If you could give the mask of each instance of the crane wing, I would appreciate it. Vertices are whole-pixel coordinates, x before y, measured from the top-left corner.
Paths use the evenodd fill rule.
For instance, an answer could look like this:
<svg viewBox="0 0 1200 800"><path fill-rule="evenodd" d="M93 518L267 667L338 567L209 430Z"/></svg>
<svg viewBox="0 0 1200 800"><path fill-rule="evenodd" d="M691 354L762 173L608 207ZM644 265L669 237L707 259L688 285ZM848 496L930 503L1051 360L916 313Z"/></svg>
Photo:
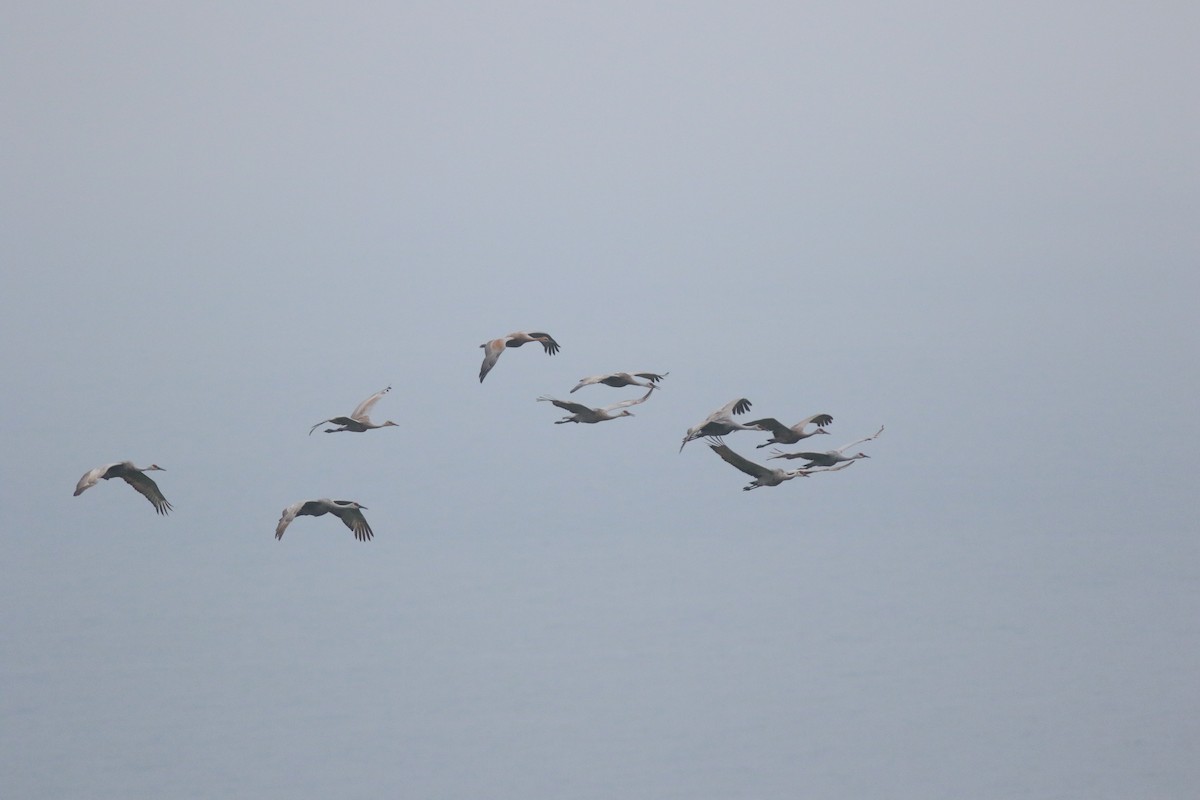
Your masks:
<svg viewBox="0 0 1200 800"><path fill-rule="evenodd" d="M597 383L610 376L608 375L596 375L580 379L580 381L569 391L572 393L585 386Z"/></svg>
<svg viewBox="0 0 1200 800"><path fill-rule="evenodd" d="M110 468L120 462L115 462L97 467L84 474L79 481L74 492L74 496L77 496L87 489L95 485Z"/></svg>
<svg viewBox="0 0 1200 800"><path fill-rule="evenodd" d="M165 515L172 509L172 505L167 501L154 480L142 472L135 470L130 470L120 475L126 482L150 501L158 514Z"/></svg>
<svg viewBox="0 0 1200 800"><path fill-rule="evenodd" d="M566 411L577 414L586 414L592 412L592 408L582 404L571 401L561 400L547 396L542 396L537 398L538 401L546 401Z"/></svg>
<svg viewBox="0 0 1200 800"><path fill-rule="evenodd" d="M330 511L341 519L344 524L352 531L356 539L360 541L370 540L373 536L373 532L359 508L353 505L339 505L348 501L336 501Z"/></svg>
<svg viewBox="0 0 1200 800"><path fill-rule="evenodd" d="M790 453L782 451L777 448L773 448L771 452L774 454L769 457L772 459L793 459L802 458L808 460L813 460L814 458L823 457L828 453L820 453L806 452Z"/></svg>
<svg viewBox="0 0 1200 800"><path fill-rule="evenodd" d="M721 444L717 445L709 444L710 448L726 462L743 472L756 478L760 478L773 472L772 470L748 460L730 449L727 445Z"/></svg>
<svg viewBox="0 0 1200 800"><path fill-rule="evenodd" d="M774 418L764 418L744 423L748 426L758 428L759 430L768 431L776 435L782 435L789 432L789 428L781 423L780 421Z"/></svg>
<svg viewBox="0 0 1200 800"><path fill-rule="evenodd" d="M839 454L853 446L875 439L883 432L884 426L881 425L880 429L875 434L855 441L838 448L835 452Z"/></svg>
<svg viewBox="0 0 1200 800"><path fill-rule="evenodd" d="M705 421L705 423L713 421L722 417L726 417L732 414L742 414L747 412L750 408L752 404L747 398L739 398L731 401L710 415Z"/></svg>
<svg viewBox="0 0 1200 800"><path fill-rule="evenodd" d="M813 415L803 420L796 427L803 431L804 426L810 423L822 428L832 423L833 419L831 415L822 413Z"/></svg>
<svg viewBox="0 0 1200 800"><path fill-rule="evenodd" d="M306 501L301 501L285 508L277 525L275 536L277 540L281 539L286 529L296 517L302 507Z"/></svg>
<svg viewBox="0 0 1200 800"><path fill-rule="evenodd" d="M496 339L481 345L485 350L485 354L479 375L479 379L481 383L488 373L492 370L505 347L505 339Z"/></svg>
<svg viewBox="0 0 1200 800"><path fill-rule="evenodd" d="M643 403L648 399L655 389L652 385L646 394L638 398L630 399L616 403L601 407L599 410L606 413L615 410Z"/></svg>
<svg viewBox="0 0 1200 800"><path fill-rule="evenodd" d="M809 475L818 473L837 471L851 466L858 462L856 460L849 460L832 467L816 468L807 469L806 471Z"/></svg>
<svg viewBox="0 0 1200 800"><path fill-rule="evenodd" d="M559 351L560 347L550 334L543 332L529 332L528 335L540 341L547 355L554 355Z"/></svg>
<svg viewBox="0 0 1200 800"><path fill-rule="evenodd" d="M359 404L350 416L353 419L365 422L369 422L369 414L374 405L387 393L392 389L391 385L374 394Z"/></svg>

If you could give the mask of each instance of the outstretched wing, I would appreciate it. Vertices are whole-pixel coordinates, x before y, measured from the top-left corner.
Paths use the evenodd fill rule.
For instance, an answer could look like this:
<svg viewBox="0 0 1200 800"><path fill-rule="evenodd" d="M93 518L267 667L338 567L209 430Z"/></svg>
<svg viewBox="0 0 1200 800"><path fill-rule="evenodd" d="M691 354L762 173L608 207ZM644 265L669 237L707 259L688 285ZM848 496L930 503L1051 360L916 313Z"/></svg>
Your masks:
<svg viewBox="0 0 1200 800"><path fill-rule="evenodd" d="M340 518L343 522L353 533L356 539L360 541L370 540L373 536L373 532L358 507L337 505L347 501L337 501L330 511Z"/></svg>
<svg viewBox="0 0 1200 800"><path fill-rule="evenodd" d="M745 398L739 398L731 401L710 415L705 421L705 423L713 421L720 418L729 416L732 414L742 414L747 412L751 408L752 402Z"/></svg>
<svg viewBox="0 0 1200 800"><path fill-rule="evenodd" d="M286 529L295 518L306 501L302 501L285 508L277 525L275 536L277 540L281 539Z"/></svg>
<svg viewBox="0 0 1200 800"><path fill-rule="evenodd" d="M764 418L744 423L748 426L760 429L758 430L769 431L776 435L783 435L789 432L789 428L781 423L780 421L774 418Z"/></svg>
<svg viewBox="0 0 1200 800"><path fill-rule="evenodd" d="M593 412L591 408L582 404L570 401L561 400L547 396L540 396L536 400L550 402L554 405L566 411L577 414Z"/></svg>
<svg viewBox="0 0 1200 800"><path fill-rule="evenodd" d="M545 352L549 355L554 355L559 351L560 347L558 343L548 333L542 332L529 332L528 335L540 341L544 348Z"/></svg>
<svg viewBox="0 0 1200 800"><path fill-rule="evenodd" d="M832 423L833 419L831 415L827 414L815 414L797 423L797 428L801 429L805 426L810 423L822 428Z"/></svg>
<svg viewBox="0 0 1200 800"><path fill-rule="evenodd" d="M349 417L339 416L340 417L331 418L316 424L310 430L310 435L317 428L324 424L334 424L349 427L357 427L360 422Z"/></svg>
<svg viewBox="0 0 1200 800"><path fill-rule="evenodd" d="M648 380L653 383L656 383L664 379L670 372L661 374L643 372L634 373L635 376Z"/></svg>
<svg viewBox="0 0 1200 800"><path fill-rule="evenodd" d="M583 378L569 391L572 393L585 386L601 382L604 379L609 377L608 373L603 375L596 375Z"/></svg>
<svg viewBox="0 0 1200 800"><path fill-rule="evenodd" d="M782 451L777 448L774 448L770 451L774 454L768 458L775 459L793 459L802 458L810 461L817 458L822 458L828 455L828 453L803 452L791 453Z"/></svg>
<svg viewBox="0 0 1200 800"><path fill-rule="evenodd" d="M805 469L808 474L816 474L826 472L838 471L854 465L858 460L850 460L831 467Z"/></svg>
<svg viewBox="0 0 1200 800"><path fill-rule="evenodd" d="M74 492L74 496L77 496L87 489L95 485L110 468L114 466L119 462L106 464L90 470L82 476L78 483Z"/></svg>
<svg viewBox="0 0 1200 800"><path fill-rule="evenodd" d="M374 405L387 393L392 389L391 385L374 394L360 403L351 414L351 418L360 421L369 423L369 414Z"/></svg>
<svg viewBox="0 0 1200 800"><path fill-rule="evenodd" d="M772 470L750 461L730 449L726 444L709 444L710 448L728 463L743 472L756 478L760 478L766 475L771 474Z"/></svg>
<svg viewBox="0 0 1200 800"><path fill-rule="evenodd" d="M884 426L881 425L880 429L875 434L855 441L838 448L835 452L839 453L839 454L854 446L877 438L884 430Z"/></svg>
<svg viewBox="0 0 1200 800"><path fill-rule="evenodd" d="M655 389L652 385L645 394L639 398L629 399L616 403L601 407L599 410L606 413L619 409L639 404L644 402L648 399Z"/></svg>
<svg viewBox="0 0 1200 800"><path fill-rule="evenodd" d="M165 515L173 508L165 498L155 481L142 472L135 470L130 470L121 475L126 482L150 501L158 514Z"/></svg>
<svg viewBox="0 0 1200 800"><path fill-rule="evenodd" d="M481 345L485 350L485 354L479 375L479 381L482 382L488 373L492 370L505 347L505 339L496 339Z"/></svg>

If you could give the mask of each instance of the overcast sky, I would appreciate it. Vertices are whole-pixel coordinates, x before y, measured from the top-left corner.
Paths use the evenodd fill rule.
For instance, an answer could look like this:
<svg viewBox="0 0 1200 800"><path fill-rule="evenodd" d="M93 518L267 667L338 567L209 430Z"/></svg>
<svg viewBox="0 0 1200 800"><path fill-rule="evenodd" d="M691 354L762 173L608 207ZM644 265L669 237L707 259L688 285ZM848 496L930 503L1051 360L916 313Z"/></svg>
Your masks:
<svg viewBox="0 0 1200 800"><path fill-rule="evenodd" d="M325 798L1067 798L1192 797L1200 784L1200 553L1196 533L1200 159L1200 12L1193 3L182 3L56 2L13 5L0 26L0 248L5 466L0 484L0 773L13 796ZM788 423L822 411L835 417L820 450L886 429L852 468L756 491L698 441L677 452L685 430L737 397ZM564 396L581 376L619 370L671 373L632 417L592 426L551 424L563 414L537 396ZM318 496L361 501L376 538L360 545L335 518L298 518L280 543L272 535L283 507ZM119 480L70 496L88 468L125 459L148 465L175 511L164 518ZM562 346L550 359L535 344L507 352L481 386L479 343L515 330L548 330ZM390 384L372 416L400 426L361 434L305 433ZM733 433L726 444L761 462L766 434ZM637 393L591 386L570 397L599 406Z"/></svg>

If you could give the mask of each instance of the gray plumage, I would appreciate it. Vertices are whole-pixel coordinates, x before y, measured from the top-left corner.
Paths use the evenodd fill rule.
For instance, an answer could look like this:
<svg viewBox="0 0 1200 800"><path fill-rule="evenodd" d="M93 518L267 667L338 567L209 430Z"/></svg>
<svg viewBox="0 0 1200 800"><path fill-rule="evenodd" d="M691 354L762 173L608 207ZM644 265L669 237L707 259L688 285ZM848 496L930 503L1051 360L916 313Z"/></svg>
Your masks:
<svg viewBox="0 0 1200 800"><path fill-rule="evenodd" d="M561 347L547 332L529 332L519 331L511 333L506 336L483 343L479 346L485 349L485 355L479 375L479 381L482 383L487 374L492 370L501 354L508 348L517 348L528 342L538 342L542 344L547 355L555 355Z"/></svg>
<svg viewBox="0 0 1200 800"><path fill-rule="evenodd" d="M710 444L710 448L725 461L736 468L754 478L752 482L743 488L744 492L757 488L775 486L796 477L807 477L814 472L835 471L851 465L852 462L828 469L820 470L812 470L805 468L792 470L772 469L746 459L723 444Z"/></svg>
<svg viewBox="0 0 1200 800"><path fill-rule="evenodd" d="M809 452L787 453L776 450L770 458L796 459L801 458L809 460L805 467L830 467L836 464L856 459L869 458L867 454L861 452L847 456L844 451L858 444L875 439L884 431L883 425L875 434L850 443L835 450L820 452Z"/></svg>
<svg viewBox="0 0 1200 800"><path fill-rule="evenodd" d="M707 437L720 437L737 430L756 430L758 429L737 422L732 419L733 414L745 414L750 408L752 404L746 397L731 401L721 408L711 414L699 424L688 429L680 448L680 452L687 443L698 438Z"/></svg>
<svg viewBox="0 0 1200 800"><path fill-rule="evenodd" d="M775 418L765 418L748 422L745 425L771 432L773 436L764 443L757 445L757 449L774 444L793 444L811 436L821 434L829 434L823 427L832 423L833 419L829 414L816 414L802 420L790 426L785 425ZM810 424L817 426L814 430L805 432L806 426Z"/></svg>
<svg viewBox="0 0 1200 800"><path fill-rule="evenodd" d="M319 516L330 513L338 517L353 533L358 541L367 541L373 537L373 532L361 512L365 507L353 501L323 499L298 502L284 509L276 529L276 537L279 541L287 528L296 517L304 515Z"/></svg>
<svg viewBox="0 0 1200 800"><path fill-rule="evenodd" d="M587 385L601 384L607 386L617 388L633 385L645 388L656 387L658 382L663 380L670 373L656 374L658 373L641 372L632 374L625 372L616 372L582 378L570 391L570 394ZM637 381L637 378L644 378L646 382Z"/></svg>
<svg viewBox="0 0 1200 800"><path fill-rule="evenodd" d="M100 481L115 478L121 478L150 501L158 514L165 515L172 509L172 505L167 501L156 483L144 473L148 471L166 471L154 463L142 469L129 461L123 461L100 466L85 473L78 482L73 496L77 496Z"/></svg>
<svg viewBox="0 0 1200 800"><path fill-rule="evenodd" d="M387 393L392 389L390 385L360 403L348 417L340 416L322 421L311 427L309 435L322 425L327 423L342 426L337 428L328 428L323 432L358 432L390 426L398 426L395 422L388 420L379 424L373 423L369 417L369 413L376 403Z"/></svg>
<svg viewBox="0 0 1200 800"><path fill-rule="evenodd" d="M562 424L570 422L592 424L626 416L633 416L632 412L626 411L627 407L645 402L656 388L652 385L643 396L596 408L573 402L561 400L546 396L540 397L536 400L550 402L562 409L571 413L562 419L555 422L555 424Z"/></svg>

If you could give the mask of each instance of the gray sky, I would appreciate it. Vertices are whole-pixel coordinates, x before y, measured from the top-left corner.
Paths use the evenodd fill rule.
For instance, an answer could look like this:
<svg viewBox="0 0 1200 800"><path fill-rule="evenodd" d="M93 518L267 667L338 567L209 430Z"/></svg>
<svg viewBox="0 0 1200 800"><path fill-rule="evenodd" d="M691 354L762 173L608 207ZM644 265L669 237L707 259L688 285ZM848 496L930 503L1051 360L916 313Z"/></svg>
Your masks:
<svg viewBox="0 0 1200 800"><path fill-rule="evenodd" d="M3 426L0 774L19 797L1005 798L1191 797L1199 784L1200 709L1195 488L1200 161L1198 11L1191 3L657 4L130 4L67 2L14 5L0 30ZM888 427L853 469L745 494L745 478L695 442L677 453L683 431L732 398L746 396L762 416L834 415L830 448ZM581 376L615 370L671 371L662 388L630 418L595 426L561 425L541 394L564 396ZM164 519L119 481L70 497L86 469L123 458L167 467L155 477L176 511ZM362 501L377 538L361 546L335 520L300 518L277 543L272 530L284 505L322 495ZM515 350L479 385L480 342L518 329L551 331L563 351ZM391 383L373 415L401 428L335 437L305 431ZM594 386L574 396L600 406L630 395ZM735 433L727 443L748 456L766 436Z"/></svg>

